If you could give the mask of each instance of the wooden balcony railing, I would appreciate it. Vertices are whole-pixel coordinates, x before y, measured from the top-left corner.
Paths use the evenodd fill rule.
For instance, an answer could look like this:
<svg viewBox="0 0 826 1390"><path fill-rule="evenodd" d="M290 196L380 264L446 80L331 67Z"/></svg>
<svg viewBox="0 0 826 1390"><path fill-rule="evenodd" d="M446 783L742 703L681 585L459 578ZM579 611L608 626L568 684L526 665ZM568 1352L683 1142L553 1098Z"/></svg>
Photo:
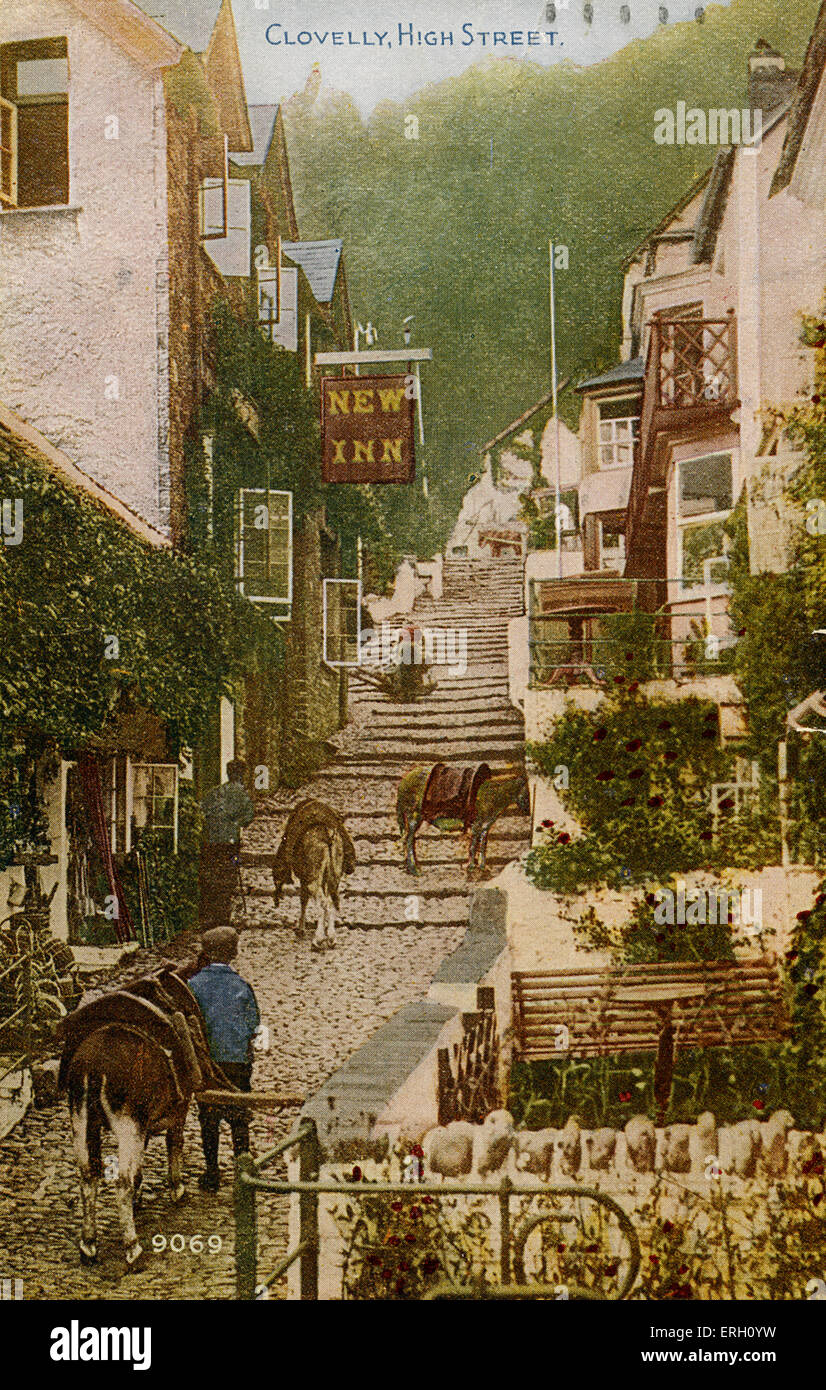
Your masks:
<svg viewBox="0 0 826 1390"><path fill-rule="evenodd" d="M738 385L737 358L737 328L735 314L731 311L722 319L688 318L670 320L657 318L651 324L642 406L640 435L629 500L628 542L630 550L638 540L650 486L660 480L654 477L653 452L658 436L667 433L671 427L701 427L716 414L724 414L736 406Z"/></svg>

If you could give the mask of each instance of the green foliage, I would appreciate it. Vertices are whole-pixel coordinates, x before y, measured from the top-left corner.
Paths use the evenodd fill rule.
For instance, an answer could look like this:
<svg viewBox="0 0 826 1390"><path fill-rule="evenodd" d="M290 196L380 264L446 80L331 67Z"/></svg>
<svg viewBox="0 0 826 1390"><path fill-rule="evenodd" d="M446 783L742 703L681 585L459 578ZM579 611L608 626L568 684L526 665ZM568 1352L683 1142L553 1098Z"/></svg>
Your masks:
<svg viewBox="0 0 826 1390"><path fill-rule="evenodd" d="M466 1285L484 1277L486 1267L491 1266L490 1217L474 1202L462 1197L418 1195L413 1184L410 1197L370 1193L370 1182L357 1166L344 1179L353 1185L346 1201L332 1211L344 1241L342 1264L342 1296L349 1300L420 1300L428 1289L443 1281ZM393 1154L377 1180L400 1181L398 1154Z"/></svg>
<svg viewBox="0 0 826 1390"><path fill-rule="evenodd" d="M188 449L187 480L190 537L196 550L211 557L230 580L234 574L237 494L241 488L268 488L293 492L294 523L298 527L307 515L326 505L328 522L341 540L344 572L355 576L358 535L366 548L366 575L379 593L384 592L396 571L397 553L383 507L374 489L365 485L322 485L320 464L321 450L318 391L307 391L299 355L266 341L251 310L238 315L221 299L213 307L216 385L204 408L197 433L213 437L212 538L209 534L210 496L200 443L191 442Z"/></svg>
<svg viewBox="0 0 826 1390"><path fill-rule="evenodd" d="M4 735L0 752L0 783L17 777L12 764L43 750L45 738L67 752L79 749L132 709L148 710L166 724L173 754L183 745L198 746L217 702L247 665L270 667L279 661L280 640L275 629L236 594L232 582L212 567L183 554L151 548L86 496L62 484L38 465L0 449L0 495L23 499L24 542L0 553L0 716ZM0 827L0 866L9 862L16 836L7 816ZM107 660L107 638L117 637L118 654Z"/></svg>
<svg viewBox="0 0 826 1390"><path fill-rule="evenodd" d="M713 705L692 699L676 703L650 702L631 689L609 697L594 713L587 713L570 702L547 742L529 745L528 753L542 775L552 781L555 767L561 764L569 768L569 788L561 793L566 807L584 831L574 838L547 822L545 842L529 851L526 874L538 887L566 894L577 893L584 885L601 883L614 889L704 867L754 867L772 860L776 849L773 828L764 810L738 816L725 812L715 831L706 797L711 783L729 780L729 756L718 745L717 711Z"/></svg>
<svg viewBox="0 0 826 1390"><path fill-rule="evenodd" d="M372 318L387 345L401 347L401 319L414 313L415 344L434 347L435 363L422 371L432 502L424 507L419 489L394 489L387 506L401 548L432 554L452 527L469 472L478 471L481 446L548 389L548 237L570 248L570 268L557 273L557 326L561 372L575 379L616 362L622 286L620 257L631 251L707 167L715 151L703 146L659 146L653 140L654 112L690 90L692 103L704 108L744 106L748 56L757 35L762 35L797 66L805 50L818 9L816 0L779 5L776 0L732 0L732 4L708 8L704 24L670 24L601 63L579 68L567 62L546 66L530 61L483 60L456 77L427 86L401 103L384 102L364 121L350 96L329 94L312 103L300 96L283 104L298 217L305 237L341 236L347 247L348 284L360 319ZM420 140L404 139L404 116L410 112L420 119Z"/></svg>

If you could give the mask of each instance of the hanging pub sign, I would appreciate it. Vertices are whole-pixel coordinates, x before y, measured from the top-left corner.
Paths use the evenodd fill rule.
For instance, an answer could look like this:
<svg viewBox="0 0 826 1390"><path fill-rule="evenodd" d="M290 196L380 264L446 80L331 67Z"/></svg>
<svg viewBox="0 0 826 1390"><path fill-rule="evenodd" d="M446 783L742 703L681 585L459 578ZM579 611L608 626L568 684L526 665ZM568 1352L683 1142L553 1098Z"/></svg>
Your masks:
<svg viewBox="0 0 826 1390"><path fill-rule="evenodd" d="M322 417L322 475L325 483L413 483L415 475L414 425L415 392L408 389L411 377L389 375L366 377L323 377L321 383Z"/></svg>

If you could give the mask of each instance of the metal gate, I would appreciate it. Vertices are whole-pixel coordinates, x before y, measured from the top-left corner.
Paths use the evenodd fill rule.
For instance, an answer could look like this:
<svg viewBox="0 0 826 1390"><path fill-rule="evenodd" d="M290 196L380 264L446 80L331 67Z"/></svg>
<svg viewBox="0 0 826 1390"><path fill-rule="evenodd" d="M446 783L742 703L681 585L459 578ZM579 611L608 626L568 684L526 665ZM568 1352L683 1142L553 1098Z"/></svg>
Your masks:
<svg viewBox="0 0 826 1390"><path fill-rule="evenodd" d="M551 1285L526 1282L524 1263L525 1248L529 1235L542 1224L577 1220L571 1213L541 1212L528 1217L512 1227L512 1198L558 1196L591 1202L613 1214L628 1246L628 1266L615 1293L602 1295L589 1288L568 1284L565 1298L625 1300L634 1286L641 1262L639 1239L631 1219L613 1198L588 1187L543 1185L519 1188L506 1175L497 1187L475 1184L443 1186L434 1182L371 1182L363 1188L319 1179L320 1150L315 1123L305 1118L295 1132L268 1150L257 1160L247 1153L235 1160L236 1296L239 1300L255 1300L259 1290L270 1288L296 1261L300 1262L300 1299L318 1300L319 1240L319 1196L329 1194L357 1201L360 1194L398 1196L429 1195L436 1199L465 1195L494 1197L499 1201L500 1283L469 1286L442 1282L427 1292L427 1299L552 1299L560 1295ZM265 1277L258 1273L257 1230L259 1191L282 1195L299 1194L299 1241ZM279 1181L263 1175L279 1156L296 1147L299 1152L299 1176L295 1182Z"/></svg>

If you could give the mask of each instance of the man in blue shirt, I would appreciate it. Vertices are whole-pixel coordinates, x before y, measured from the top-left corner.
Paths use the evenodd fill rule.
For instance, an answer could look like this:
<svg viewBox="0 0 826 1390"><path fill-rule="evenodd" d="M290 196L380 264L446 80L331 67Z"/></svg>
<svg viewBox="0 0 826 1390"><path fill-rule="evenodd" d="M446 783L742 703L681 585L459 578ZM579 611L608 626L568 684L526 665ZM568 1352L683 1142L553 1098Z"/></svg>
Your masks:
<svg viewBox="0 0 826 1390"><path fill-rule="evenodd" d="M205 933L202 939L203 953L209 963L189 979L188 985L197 1000L204 1018L210 1055L230 1081L242 1091L251 1091L252 1039L260 1023L260 1014L254 992L229 963L238 953L238 935L231 927L219 927ZM204 1191L216 1192L220 1184L218 1161L220 1122L225 1118L230 1126L235 1155L249 1151L249 1115L246 1107L198 1105L206 1170L198 1182Z"/></svg>

